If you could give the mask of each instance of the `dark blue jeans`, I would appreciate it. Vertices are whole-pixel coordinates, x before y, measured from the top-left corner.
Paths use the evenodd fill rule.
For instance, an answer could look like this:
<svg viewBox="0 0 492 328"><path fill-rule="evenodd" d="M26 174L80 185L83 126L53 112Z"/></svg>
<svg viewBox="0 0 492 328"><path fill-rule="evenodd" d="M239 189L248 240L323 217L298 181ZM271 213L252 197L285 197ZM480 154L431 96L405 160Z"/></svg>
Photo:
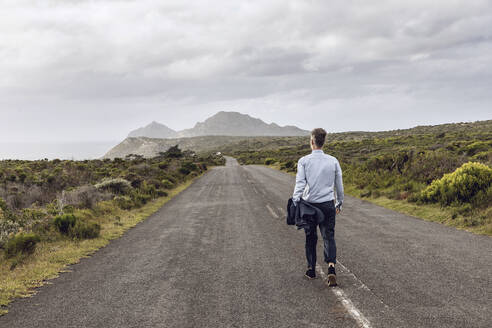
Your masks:
<svg viewBox="0 0 492 328"><path fill-rule="evenodd" d="M336 212L334 202L330 201L331 202L317 203L310 203L310 204L319 208L323 213L325 217L324 221L319 224L319 228L324 242L324 261L327 263L336 263L336 257L335 226L335 220ZM318 237L317 232L317 223L305 228L306 242L305 246L306 250L306 255L308 267L315 269L317 260L316 249Z"/></svg>

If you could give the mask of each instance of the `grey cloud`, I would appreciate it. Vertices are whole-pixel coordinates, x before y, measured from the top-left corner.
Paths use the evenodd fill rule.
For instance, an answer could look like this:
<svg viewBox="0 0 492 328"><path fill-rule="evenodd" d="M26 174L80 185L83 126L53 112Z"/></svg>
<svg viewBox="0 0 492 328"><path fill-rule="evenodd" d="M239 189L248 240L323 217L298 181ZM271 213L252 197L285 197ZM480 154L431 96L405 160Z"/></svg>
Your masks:
<svg viewBox="0 0 492 328"><path fill-rule="evenodd" d="M433 113L429 122L482 119L490 116L491 97L488 90L492 80L492 3L488 1L355 1L298 0L286 1L159 1L155 0L123 1L58 1L3 0L0 16L0 111L15 120L34 118L47 125L56 120L62 125L87 113L104 112L107 117L114 117L120 128L105 129L96 116L79 119L80 126L72 130L76 139L86 139L85 131L92 129L91 138L118 139L127 132L117 130L132 128L154 119L176 128L190 127L195 121L221 109L240 110L261 118L283 124L299 124L306 129L317 123L319 117L338 120L337 129L361 129L361 123L354 118L373 120L370 129L396 128L424 122L412 117ZM1 129L0 138L20 138L27 134L56 138L32 124L14 122ZM460 106L468 106L467 116L459 111ZM399 120L388 114L391 110L398 111ZM30 126L29 131L22 131L22 126Z"/></svg>

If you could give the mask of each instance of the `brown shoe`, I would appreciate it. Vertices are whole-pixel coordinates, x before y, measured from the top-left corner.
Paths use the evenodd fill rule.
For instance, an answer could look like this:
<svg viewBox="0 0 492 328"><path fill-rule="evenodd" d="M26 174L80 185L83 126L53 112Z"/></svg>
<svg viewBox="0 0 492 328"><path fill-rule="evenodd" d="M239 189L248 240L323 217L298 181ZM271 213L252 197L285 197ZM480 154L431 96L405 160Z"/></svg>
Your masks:
<svg viewBox="0 0 492 328"><path fill-rule="evenodd" d="M336 274L335 267L333 266L329 266L328 269L328 285L329 287L333 287L337 286L336 278Z"/></svg>

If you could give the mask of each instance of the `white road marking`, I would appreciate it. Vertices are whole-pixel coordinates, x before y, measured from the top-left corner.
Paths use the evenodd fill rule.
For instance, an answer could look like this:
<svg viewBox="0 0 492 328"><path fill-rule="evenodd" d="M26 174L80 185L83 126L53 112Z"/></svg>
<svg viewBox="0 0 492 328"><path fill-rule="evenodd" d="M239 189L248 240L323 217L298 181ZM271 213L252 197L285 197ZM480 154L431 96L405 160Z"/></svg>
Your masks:
<svg viewBox="0 0 492 328"><path fill-rule="evenodd" d="M274 218L278 218L278 216L271 207L267 204L266 205L267 209L268 209Z"/></svg>
<svg viewBox="0 0 492 328"><path fill-rule="evenodd" d="M359 327L366 328L372 328L370 323L361 312L357 309L349 298L345 294L341 288L337 287L330 287L330 289L335 295L355 321L358 323ZM328 278L325 272L323 271L321 266L318 263L316 266L317 271L324 281L326 282Z"/></svg>
<svg viewBox="0 0 492 328"><path fill-rule="evenodd" d="M369 288L354 274L346 267L339 261L337 261L337 265L338 265L356 281L361 285L357 288L359 289L363 289L371 293L375 298L379 300L382 305L387 308L389 308L390 307L386 304Z"/></svg>
<svg viewBox="0 0 492 328"><path fill-rule="evenodd" d="M337 261L337 265L338 265L344 269L350 276L360 284L360 288L369 291L371 290L359 279L347 268L339 261Z"/></svg>

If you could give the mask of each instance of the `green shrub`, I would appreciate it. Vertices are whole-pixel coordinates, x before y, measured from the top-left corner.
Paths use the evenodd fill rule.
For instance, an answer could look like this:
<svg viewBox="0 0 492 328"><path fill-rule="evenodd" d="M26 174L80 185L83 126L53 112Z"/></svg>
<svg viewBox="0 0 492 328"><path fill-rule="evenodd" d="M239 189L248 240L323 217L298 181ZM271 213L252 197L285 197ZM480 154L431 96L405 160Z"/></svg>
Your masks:
<svg viewBox="0 0 492 328"><path fill-rule="evenodd" d="M166 179L163 179L161 182L161 186L166 189L172 189L174 186L174 182L173 184L170 180Z"/></svg>
<svg viewBox="0 0 492 328"><path fill-rule="evenodd" d="M134 173L130 173L126 175L125 178L131 182L131 186L134 188L139 188L143 181L144 181L142 177L141 176Z"/></svg>
<svg viewBox="0 0 492 328"><path fill-rule="evenodd" d="M264 162L265 165L271 165L275 163L276 161L275 159L271 158L266 158Z"/></svg>
<svg viewBox="0 0 492 328"><path fill-rule="evenodd" d="M167 151L163 153L164 156L170 158L179 158L183 157L183 153L177 144L174 146L170 147Z"/></svg>
<svg viewBox="0 0 492 328"><path fill-rule="evenodd" d="M75 207L72 205L67 205L63 207L63 211L64 213L73 214L75 210Z"/></svg>
<svg viewBox="0 0 492 328"><path fill-rule="evenodd" d="M5 250L5 257L10 258L15 256L19 254L32 254L34 251L37 243L40 242L40 237L33 233L19 233L9 240L6 245Z"/></svg>
<svg viewBox="0 0 492 328"><path fill-rule="evenodd" d="M166 169L169 167L169 163L166 161L162 161L164 162L160 162L158 165L159 169L165 170Z"/></svg>
<svg viewBox="0 0 492 328"><path fill-rule="evenodd" d="M96 188L100 190L107 190L115 194L125 194L131 189L131 185L130 182L124 179L120 178L116 178L112 179L108 179L101 182L95 185Z"/></svg>
<svg viewBox="0 0 492 328"><path fill-rule="evenodd" d="M141 193L136 191L137 192L132 193L131 196L132 199L135 207L139 207L144 205L152 198L150 195Z"/></svg>
<svg viewBox="0 0 492 328"><path fill-rule="evenodd" d="M292 160L290 160L286 162L285 165L286 168L294 168L295 166L295 162Z"/></svg>
<svg viewBox="0 0 492 328"><path fill-rule="evenodd" d="M98 237L100 233L101 227L98 223L92 222L86 222L81 220L77 220L74 226L69 229L69 234L72 238L83 239L89 239L96 238Z"/></svg>
<svg viewBox="0 0 492 328"><path fill-rule="evenodd" d="M482 202L486 200L488 191L492 183L492 168L483 164L470 162L464 164L453 172L445 175L440 179L433 181L430 186L423 190L421 194L421 199L426 202L440 203L442 205L448 205L454 202L463 203L477 203L476 201ZM478 196L480 199L475 198Z"/></svg>
<svg viewBox="0 0 492 328"><path fill-rule="evenodd" d="M191 172L195 171L199 171L199 170L198 166L195 163L188 161L184 162L183 162L180 169L179 170L182 174L187 175Z"/></svg>
<svg viewBox="0 0 492 328"><path fill-rule="evenodd" d="M191 171L187 168L185 167L181 167L179 170L180 173L184 175L188 175Z"/></svg>
<svg viewBox="0 0 492 328"><path fill-rule="evenodd" d="M142 185L141 188L141 192L145 194L149 195L153 198L155 198L157 189L155 186L144 183L143 187Z"/></svg>
<svg viewBox="0 0 492 328"><path fill-rule="evenodd" d="M19 223L10 219L6 219L0 210L0 248L2 248L6 244L8 240L10 235L15 233L19 231L20 227Z"/></svg>
<svg viewBox="0 0 492 328"><path fill-rule="evenodd" d="M492 151L488 150L490 151L487 151L479 152L474 155L473 155L472 159L477 160L484 161L488 161L492 162Z"/></svg>
<svg viewBox="0 0 492 328"><path fill-rule="evenodd" d="M480 152L482 152L489 151L492 147L492 141L478 141L470 144L463 148L463 149L467 154L468 156L472 156Z"/></svg>
<svg viewBox="0 0 492 328"><path fill-rule="evenodd" d="M8 210L7 209L7 204L4 199L0 197L0 209L4 211Z"/></svg>
<svg viewBox="0 0 492 328"><path fill-rule="evenodd" d="M281 163L280 168L281 170L294 171L296 168L296 164L293 160L289 160L286 162Z"/></svg>
<svg viewBox="0 0 492 328"><path fill-rule="evenodd" d="M424 152L422 151L413 157L411 161L406 166L403 172L405 176L410 179L428 184L437 179L441 178L444 174L452 172L462 165L466 162L464 158L451 153L441 152Z"/></svg>
<svg viewBox="0 0 492 328"><path fill-rule="evenodd" d="M124 210L128 210L132 208L134 206L134 202L132 200L129 196L118 196L114 198L114 200L118 207Z"/></svg>
<svg viewBox="0 0 492 328"><path fill-rule="evenodd" d="M60 215L55 217L53 221L54 224L58 231L64 234L68 235L71 228L75 226L77 219L73 214L63 214L65 215Z"/></svg>

